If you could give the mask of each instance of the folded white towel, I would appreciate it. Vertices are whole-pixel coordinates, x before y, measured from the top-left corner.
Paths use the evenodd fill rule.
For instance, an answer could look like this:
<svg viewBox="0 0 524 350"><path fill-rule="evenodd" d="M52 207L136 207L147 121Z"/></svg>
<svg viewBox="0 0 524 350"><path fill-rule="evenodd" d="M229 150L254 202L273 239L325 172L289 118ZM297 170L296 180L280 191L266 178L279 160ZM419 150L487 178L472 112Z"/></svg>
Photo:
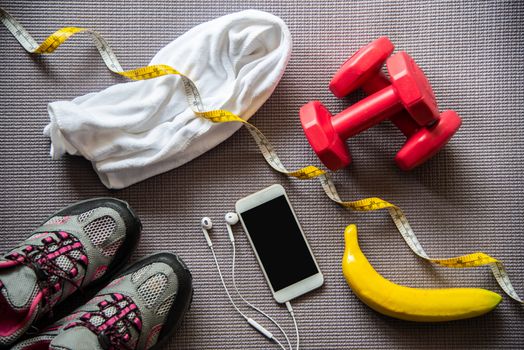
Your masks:
<svg viewBox="0 0 524 350"><path fill-rule="evenodd" d="M240 128L240 123L216 124L194 115L186 100L183 84L180 77L171 75L144 81L130 82L114 85L100 92L87 94L70 101L59 101L48 104L50 123L44 130L44 134L51 138L51 156L55 159L66 153L83 156L91 161L102 182L109 188L122 188L182 165L216 146ZM285 70L291 52L291 40L288 28L280 18L262 11L248 10L224 16L197 26L175 40L159 51L149 64L167 64L182 72L192 79L198 87L206 110L226 109L247 120L260 108L274 90Z"/></svg>

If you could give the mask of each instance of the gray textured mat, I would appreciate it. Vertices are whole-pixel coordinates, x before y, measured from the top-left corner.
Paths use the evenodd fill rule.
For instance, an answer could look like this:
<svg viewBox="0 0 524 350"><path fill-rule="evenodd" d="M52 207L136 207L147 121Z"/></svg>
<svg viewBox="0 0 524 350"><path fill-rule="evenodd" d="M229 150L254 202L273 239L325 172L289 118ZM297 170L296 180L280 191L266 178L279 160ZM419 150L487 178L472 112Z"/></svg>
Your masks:
<svg viewBox="0 0 524 350"><path fill-rule="evenodd" d="M351 52L379 35L388 34L397 47L410 53L429 75L442 109L456 109L465 121L460 131L441 154L411 173L402 173L391 160L403 141L401 134L387 122L349 141L355 163L334 177L344 199L378 196L402 206L429 255L443 257L481 250L504 261L518 292L524 296L524 192L522 179L524 143L524 56L523 39L524 3L518 0L505 2L387 1L227 1L125 1L39 2L3 0L1 5L18 18L39 41L62 26L75 25L96 29L109 40L124 67L131 68L146 64L157 50L198 23L241 9L257 8L279 15L289 24L295 47L286 74L272 97L251 120L270 138L289 169L317 161L301 131L297 111L307 100L320 99L334 112L340 111L357 97L338 102L326 88L332 74ZM274 183L281 183L287 190L327 280L323 288L294 302L304 349L363 348L524 348L524 308L506 297L494 312L476 319L440 324L415 324L380 316L357 300L343 280L340 264L343 250L342 233L346 223L358 223L362 248L379 272L399 283L418 287L477 286L501 292L487 268L467 270L450 270L428 265L410 253L386 212L354 214L331 204L315 181L302 182L282 177L269 169L246 130L241 130L217 148L185 166L120 191L110 192L100 183L86 160L70 156L55 162L48 157L48 140L41 135L47 120L46 103L60 99L70 99L124 80L108 72L89 40L78 35L49 57L32 57L25 52L4 28L0 28L0 221L3 234L0 243L2 252L17 242L51 212L71 202L95 196L112 195L129 201L144 222L143 238L134 259L165 249L180 253L194 273L196 291L193 306L183 326L167 348L256 349L274 347L244 323L227 302L199 226L201 216L211 216L217 228L213 233L220 261L230 263L230 248L222 218L238 198ZM293 334L292 323L284 309L274 303L243 234L237 227L240 281L246 296L274 316Z"/></svg>

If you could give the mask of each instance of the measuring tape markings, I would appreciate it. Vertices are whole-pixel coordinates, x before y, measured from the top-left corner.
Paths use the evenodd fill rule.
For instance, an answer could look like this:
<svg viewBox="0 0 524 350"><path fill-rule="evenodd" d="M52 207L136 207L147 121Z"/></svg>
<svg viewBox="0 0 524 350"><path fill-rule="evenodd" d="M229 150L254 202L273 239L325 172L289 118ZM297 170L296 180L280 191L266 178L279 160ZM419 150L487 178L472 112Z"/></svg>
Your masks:
<svg viewBox="0 0 524 350"><path fill-rule="evenodd" d="M411 250L422 259L444 267L457 268L465 268L489 265L495 278L500 286L508 296L517 301L523 303L512 285L504 265L499 261L484 253L478 252L457 257L441 259L430 258L422 247L402 210L395 205L377 197L367 198L351 202L343 201L340 197L330 174L326 171L310 165L294 171L288 171L281 161L272 145L258 128L229 111L225 110L218 110L206 111L203 105L201 96L194 82L188 77L170 66L161 64L137 68L132 70L124 71L112 49L104 38L97 32L90 29L74 27L67 27L60 29L51 35L39 45L18 21L0 7L0 20L27 52L38 54L51 54L72 35L84 32L89 34L108 69L115 73L133 80L145 80L167 75L177 75L181 77L189 106L196 115L216 123L233 122L240 122L246 127L260 150L267 163L278 172L302 180L318 178L325 193L331 200L344 207L356 211L371 211L387 209L398 230Z"/></svg>

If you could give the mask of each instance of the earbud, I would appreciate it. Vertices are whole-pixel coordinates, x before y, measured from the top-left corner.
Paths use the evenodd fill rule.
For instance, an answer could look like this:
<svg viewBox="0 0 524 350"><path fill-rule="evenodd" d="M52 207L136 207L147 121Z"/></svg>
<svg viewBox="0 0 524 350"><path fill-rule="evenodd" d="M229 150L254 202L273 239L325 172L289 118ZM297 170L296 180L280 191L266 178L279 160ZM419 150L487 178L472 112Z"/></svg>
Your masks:
<svg viewBox="0 0 524 350"><path fill-rule="evenodd" d="M234 237L231 226L237 224L239 220L239 218L237 214L233 212L230 212L225 215L225 217L226 225L229 236L231 242L234 243Z"/></svg>
<svg viewBox="0 0 524 350"><path fill-rule="evenodd" d="M203 217L201 221L202 228L207 229L205 230L210 230L212 227L213 226L210 218L208 217Z"/></svg>
<svg viewBox="0 0 524 350"><path fill-rule="evenodd" d="M225 215L225 219L226 223L230 225L234 225L238 223L239 219L239 218L237 214L233 212L230 212Z"/></svg>
<svg viewBox="0 0 524 350"><path fill-rule="evenodd" d="M212 223L210 218L208 217L204 217L203 219L202 217L201 224L202 230L206 240L209 247L212 247L212 242L209 236L208 229L209 231L212 227Z"/></svg>

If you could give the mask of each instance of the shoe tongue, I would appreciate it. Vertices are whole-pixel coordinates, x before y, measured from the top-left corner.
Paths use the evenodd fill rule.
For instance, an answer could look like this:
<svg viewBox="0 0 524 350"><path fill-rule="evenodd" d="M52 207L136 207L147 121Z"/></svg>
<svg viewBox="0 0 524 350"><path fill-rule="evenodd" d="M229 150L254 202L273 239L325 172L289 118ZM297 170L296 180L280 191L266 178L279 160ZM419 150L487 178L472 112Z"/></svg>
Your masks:
<svg viewBox="0 0 524 350"><path fill-rule="evenodd" d="M56 350L79 350L81 349L104 350L100 344L97 335L95 334L85 327L81 326L77 326L61 332L54 338L49 346L49 349Z"/></svg>
<svg viewBox="0 0 524 350"><path fill-rule="evenodd" d="M21 308L25 306L29 306L31 301L36 295L35 288L38 288L37 283L37 278L35 272L27 266L20 265L18 266L0 269L0 280L6 290L4 294L12 305L18 308Z"/></svg>

